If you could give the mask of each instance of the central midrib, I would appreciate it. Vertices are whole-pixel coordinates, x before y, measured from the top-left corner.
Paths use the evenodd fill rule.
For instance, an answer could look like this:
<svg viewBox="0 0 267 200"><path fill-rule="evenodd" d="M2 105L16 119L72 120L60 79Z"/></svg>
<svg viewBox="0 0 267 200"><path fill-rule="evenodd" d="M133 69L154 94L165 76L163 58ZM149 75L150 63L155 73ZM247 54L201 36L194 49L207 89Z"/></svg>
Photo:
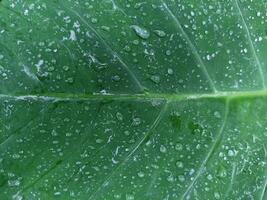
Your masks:
<svg viewBox="0 0 267 200"><path fill-rule="evenodd" d="M54 93L32 94L28 95L22 94L0 94L0 98L3 98L21 100L30 99L54 101L77 101L100 100L159 100L174 101L178 101L194 99L222 98L228 99L241 98L249 98L265 96L267 97L267 90L259 90L255 91L234 91L210 93L194 94L183 94L161 93L154 93L132 94L102 94L98 93L90 94L81 94L83 93L78 94L58 93Z"/></svg>

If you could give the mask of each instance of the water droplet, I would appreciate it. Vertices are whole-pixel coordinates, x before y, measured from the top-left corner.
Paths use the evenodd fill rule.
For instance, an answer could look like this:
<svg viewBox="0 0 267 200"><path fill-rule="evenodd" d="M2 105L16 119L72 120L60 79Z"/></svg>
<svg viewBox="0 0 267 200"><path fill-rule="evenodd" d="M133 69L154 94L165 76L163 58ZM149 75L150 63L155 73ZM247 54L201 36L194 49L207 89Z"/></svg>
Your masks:
<svg viewBox="0 0 267 200"><path fill-rule="evenodd" d="M171 54L171 51L169 50L168 50L164 53L168 56L172 55Z"/></svg>
<svg viewBox="0 0 267 200"><path fill-rule="evenodd" d="M99 21L95 18L92 18L91 21L93 24L97 23Z"/></svg>
<svg viewBox="0 0 267 200"><path fill-rule="evenodd" d="M134 195L130 194L126 194L126 200L134 200Z"/></svg>
<svg viewBox="0 0 267 200"><path fill-rule="evenodd" d="M121 199L121 195L119 194L114 194L114 198L117 199Z"/></svg>
<svg viewBox="0 0 267 200"><path fill-rule="evenodd" d="M133 126L137 126L141 124L141 119L139 118L134 118L132 124Z"/></svg>
<svg viewBox="0 0 267 200"><path fill-rule="evenodd" d="M139 173L138 171L138 175L141 179L142 178L145 176L144 172L140 171Z"/></svg>
<svg viewBox="0 0 267 200"><path fill-rule="evenodd" d="M152 75L150 78L150 80L157 84L160 83L160 77L156 75Z"/></svg>
<svg viewBox="0 0 267 200"><path fill-rule="evenodd" d="M48 68L48 71L51 72L55 70L56 69L52 66Z"/></svg>
<svg viewBox="0 0 267 200"><path fill-rule="evenodd" d="M179 143L178 142L175 146L175 149L181 151L183 149L183 145Z"/></svg>
<svg viewBox="0 0 267 200"><path fill-rule="evenodd" d="M216 111L214 113L214 117L217 118L221 118L221 116L220 112Z"/></svg>
<svg viewBox="0 0 267 200"><path fill-rule="evenodd" d="M183 175L179 175L178 178L178 179L180 182L184 182L185 181L185 177Z"/></svg>
<svg viewBox="0 0 267 200"><path fill-rule="evenodd" d="M160 152L165 153L167 152L167 150L165 146L163 145L161 145L160 148Z"/></svg>
<svg viewBox="0 0 267 200"><path fill-rule="evenodd" d="M174 182L175 180L174 176L172 174L168 176L167 179L168 182Z"/></svg>
<svg viewBox="0 0 267 200"><path fill-rule="evenodd" d="M65 82L71 84L75 81L74 80L72 77L70 77L66 79Z"/></svg>
<svg viewBox="0 0 267 200"><path fill-rule="evenodd" d="M101 143L104 141L101 139L96 139L96 143L100 144Z"/></svg>
<svg viewBox="0 0 267 200"><path fill-rule="evenodd" d="M112 80L116 81L116 82L120 81L120 77L117 75L113 76L112 75Z"/></svg>
<svg viewBox="0 0 267 200"><path fill-rule="evenodd" d="M207 177L208 180L212 180L213 178L211 174L210 173Z"/></svg>
<svg viewBox="0 0 267 200"><path fill-rule="evenodd" d="M116 113L116 118L120 121L124 120L123 119L123 115L119 112Z"/></svg>
<svg viewBox="0 0 267 200"><path fill-rule="evenodd" d="M178 162L177 160L176 165L178 168L183 168L184 167L183 162L179 161Z"/></svg>
<svg viewBox="0 0 267 200"><path fill-rule="evenodd" d="M215 199L220 199L220 194L217 192L215 192L214 195Z"/></svg>
<svg viewBox="0 0 267 200"><path fill-rule="evenodd" d="M70 70L69 69L69 67L67 66L63 66L63 70L66 71Z"/></svg>
<svg viewBox="0 0 267 200"><path fill-rule="evenodd" d="M133 40L133 44L136 45L140 44L139 43L139 41L137 40Z"/></svg>
<svg viewBox="0 0 267 200"><path fill-rule="evenodd" d="M173 75L174 71L173 73L173 69L169 68L168 67L168 71L167 71L169 75Z"/></svg>
<svg viewBox="0 0 267 200"><path fill-rule="evenodd" d="M144 39L148 39L150 36L150 35L149 31L136 25L131 25L133 26L130 26L140 38Z"/></svg>
<svg viewBox="0 0 267 200"><path fill-rule="evenodd" d="M110 31L110 27L106 26L101 26L101 29L105 31Z"/></svg>
<svg viewBox="0 0 267 200"><path fill-rule="evenodd" d="M232 150L228 150L228 156L232 157L233 156L235 155L235 152Z"/></svg>
<svg viewBox="0 0 267 200"><path fill-rule="evenodd" d="M164 31L160 30L155 30L154 33L159 37L165 37L166 35L166 33Z"/></svg>

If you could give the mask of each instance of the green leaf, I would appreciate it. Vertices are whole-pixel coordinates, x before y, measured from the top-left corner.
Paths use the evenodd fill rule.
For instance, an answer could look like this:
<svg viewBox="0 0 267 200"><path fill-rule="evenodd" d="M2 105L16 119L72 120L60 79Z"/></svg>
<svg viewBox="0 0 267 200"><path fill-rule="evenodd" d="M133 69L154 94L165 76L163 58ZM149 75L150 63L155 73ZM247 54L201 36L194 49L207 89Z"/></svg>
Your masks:
<svg viewBox="0 0 267 200"><path fill-rule="evenodd" d="M129 0L1 0L0 8L0 200L54 199L101 200L121 199L126 200L161 200L198 199L202 200L227 199L266 199L267 171L266 163L267 159L267 92L266 88L267 58L266 13L267 5L265 1L226 0L222 1L192 0L185 1L159 0L151 1Z"/></svg>

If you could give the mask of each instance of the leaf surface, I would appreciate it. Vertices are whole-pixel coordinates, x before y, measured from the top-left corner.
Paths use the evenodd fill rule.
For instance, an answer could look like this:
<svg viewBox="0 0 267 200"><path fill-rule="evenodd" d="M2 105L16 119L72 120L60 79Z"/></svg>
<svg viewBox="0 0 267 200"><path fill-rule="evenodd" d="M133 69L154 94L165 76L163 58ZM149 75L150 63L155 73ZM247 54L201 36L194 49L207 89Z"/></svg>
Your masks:
<svg viewBox="0 0 267 200"><path fill-rule="evenodd" d="M0 199L6 200L39 199L65 199L98 200L124 199L128 200L217 199L267 199L265 192L267 183L266 150L267 103L266 78L267 67L266 2L262 1L227 0L223 1L191 0L186 1L158 0L153 1L121 0L44 0L13 1L3 0L0 4L0 190Z"/></svg>

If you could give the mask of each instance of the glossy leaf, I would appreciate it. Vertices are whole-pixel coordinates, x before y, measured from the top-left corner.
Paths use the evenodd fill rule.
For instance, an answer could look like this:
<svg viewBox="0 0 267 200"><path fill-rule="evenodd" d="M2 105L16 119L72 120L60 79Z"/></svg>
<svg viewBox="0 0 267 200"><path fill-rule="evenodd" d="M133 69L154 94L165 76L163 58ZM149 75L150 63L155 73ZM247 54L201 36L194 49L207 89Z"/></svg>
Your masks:
<svg viewBox="0 0 267 200"><path fill-rule="evenodd" d="M222 1L210 0L164 0L147 1L131 0L1 0L0 5L0 176L0 200L40 199L45 200L53 199L102 200L121 199L126 200L166 200L189 199L195 200L234 199L266 199L267 171L266 161L267 157L267 96L266 87L267 60L266 11L267 5L266 1L226 0Z"/></svg>

